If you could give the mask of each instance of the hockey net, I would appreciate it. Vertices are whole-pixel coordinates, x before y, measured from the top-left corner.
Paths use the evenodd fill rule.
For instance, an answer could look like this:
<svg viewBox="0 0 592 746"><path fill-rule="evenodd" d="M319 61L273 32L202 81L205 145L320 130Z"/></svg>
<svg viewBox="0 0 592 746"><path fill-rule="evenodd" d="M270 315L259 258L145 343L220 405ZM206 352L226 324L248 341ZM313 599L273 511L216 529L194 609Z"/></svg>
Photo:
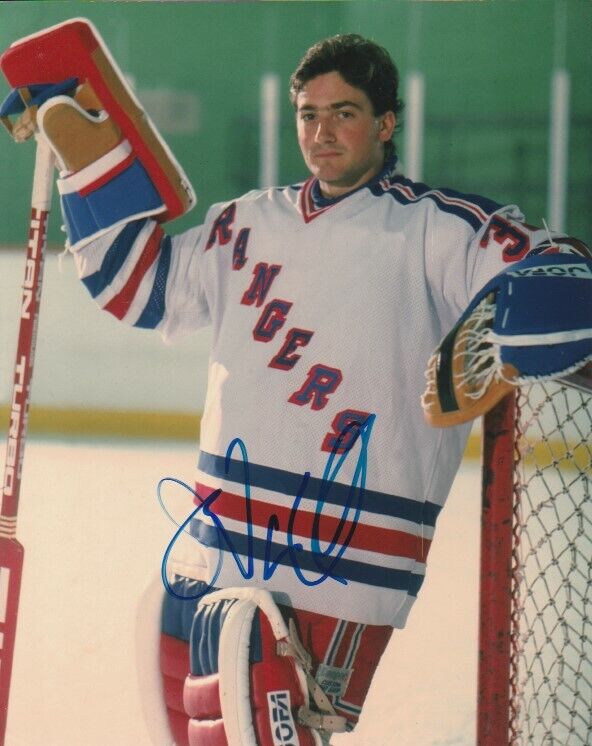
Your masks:
<svg viewBox="0 0 592 746"><path fill-rule="evenodd" d="M480 613L479 698L477 723L479 746L533 745L540 746L583 746L592 744L592 391L590 366L565 385L556 382L523 387L505 400L484 418L483 444L483 502Z"/></svg>

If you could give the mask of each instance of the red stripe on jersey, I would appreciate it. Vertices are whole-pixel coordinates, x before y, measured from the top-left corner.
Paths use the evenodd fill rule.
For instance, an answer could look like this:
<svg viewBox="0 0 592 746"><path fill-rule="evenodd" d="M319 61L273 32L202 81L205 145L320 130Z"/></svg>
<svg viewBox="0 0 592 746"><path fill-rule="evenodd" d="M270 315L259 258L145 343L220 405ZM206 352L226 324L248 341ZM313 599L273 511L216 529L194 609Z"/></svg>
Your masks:
<svg viewBox="0 0 592 746"><path fill-rule="evenodd" d="M79 194L84 197L87 196L111 180L130 166L136 158L135 154L132 152L125 158L95 180L79 190Z"/></svg>
<svg viewBox="0 0 592 746"><path fill-rule="evenodd" d="M488 221L488 215L475 204L461 199L448 196L443 193L439 190L430 190L424 193L417 195L409 186L400 184L395 184L391 187L400 191L409 199L415 201L433 194L444 203L461 207L475 214L482 223Z"/></svg>
<svg viewBox="0 0 592 746"><path fill-rule="evenodd" d="M103 308L112 314L117 318L121 320L127 312L131 304L141 282L145 275L157 258L160 248L161 239L163 235L163 231L159 224L155 224L154 228L146 244L138 261L126 283L119 293L112 298Z"/></svg>
<svg viewBox="0 0 592 746"><path fill-rule="evenodd" d="M318 524L318 537L320 541L343 543L353 528L349 544L350 548L381 553L385 555L410 558L420 562L425 562L431 544L431 540L401 531L359 523L355 527L352 521L344 521L340 527L340 519L321 512ZM287 532L292 510L287 507L250 498L253 525L267 528L272 514L277 516L279 524L278 532ZM210 509L215 515L246 523L246 505L244 496L222 491L213 503ZM315 512L306 511L301 508L296 511L291 534L303 538L312 538ZM214 490L210 487L196 483L196 505L208 498ZM355 511L350 510L350 516Z"/></svg>
<svg viewBox="0 0 592 746"><path fill-rule="evenodd" d="M328 205L322 208L316 208L312 196L312 186L314 182L314 177L310 177L304 184L299 194L299 199L301 212L306 223L310 222L316 217L329 209L333 205Z"/></svg>
<svg viewBox="0 0 592 746"><path fill-rule="evenodd" d="M442 201L452 205L459 206L473 212L482 222L486 222L489 216L480 208L473 203L446 195L438 190L434 190L434 192Z"/></svg>

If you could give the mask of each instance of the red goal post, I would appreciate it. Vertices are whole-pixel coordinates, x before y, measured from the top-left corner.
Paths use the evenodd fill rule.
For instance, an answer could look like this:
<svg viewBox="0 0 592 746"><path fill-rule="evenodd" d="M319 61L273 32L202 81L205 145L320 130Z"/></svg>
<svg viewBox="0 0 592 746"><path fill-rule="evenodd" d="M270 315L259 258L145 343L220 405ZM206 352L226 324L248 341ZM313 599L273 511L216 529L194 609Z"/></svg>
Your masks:
<svg viewBox="0 0 592 746"><path fill-rule="evenodd" d="M483 419L482 522L480 579L477 746L551 746L584 746L592 744L592 369L589 363L583 370L561 381L522 387L491 410Z"/></svg>

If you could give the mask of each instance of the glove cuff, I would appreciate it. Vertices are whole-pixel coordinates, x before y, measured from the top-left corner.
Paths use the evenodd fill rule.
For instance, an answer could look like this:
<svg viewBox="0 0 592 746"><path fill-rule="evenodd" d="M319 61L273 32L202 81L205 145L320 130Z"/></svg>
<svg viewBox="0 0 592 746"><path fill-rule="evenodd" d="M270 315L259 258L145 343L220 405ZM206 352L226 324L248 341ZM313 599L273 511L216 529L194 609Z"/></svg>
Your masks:
<svg viewBox="0 0 592 746"><path fill-rule="evenodd" d="M79 171L58 179L57 184L71 251L77 251L112 228L134 220L163 213L165 206L142 164L136 157L128 141L123 140L110 151L93 163Z"/></svg>

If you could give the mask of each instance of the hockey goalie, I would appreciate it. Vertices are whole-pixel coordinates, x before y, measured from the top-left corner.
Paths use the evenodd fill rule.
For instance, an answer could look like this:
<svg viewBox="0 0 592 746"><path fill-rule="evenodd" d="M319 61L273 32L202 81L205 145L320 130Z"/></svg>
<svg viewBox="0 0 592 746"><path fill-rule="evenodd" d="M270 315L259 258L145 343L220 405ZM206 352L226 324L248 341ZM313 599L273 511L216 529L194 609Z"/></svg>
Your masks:
<svg viewBox="0 0 592 746"><path fill-rule="evenodd" d="M328 744L333 733L354 731L377 665L394 629L403 627L423 582L436 523L461 460L471 421L522 379L557 376L580 367L592 356L592 263L583 243L527 225L517 206L412 182L400 172L393 136L400 110L397 70L385 49L355 34L332 37L311 47L297 66L290 87L300 149L311 176L299 185L257 191L209 208L203 224L175 237L165 233L162 223L189 210L195 200L187 178L126 85L100 37L88 22L77 19L16 43L2 56L1 67L16 92L2 108L2 119L21 140L36 130L52 147L59 165L58 185L69 245L84 285L99 306L127 324L160 332L166 340L211 324L213 336L195 487L188 496L188 520L179 528L189 547L172 542L163 562L164 599L159 616L159 682L150 709L154 743L200 746L274 746ZM429 359L427 391L421 375Z"/></svg>

